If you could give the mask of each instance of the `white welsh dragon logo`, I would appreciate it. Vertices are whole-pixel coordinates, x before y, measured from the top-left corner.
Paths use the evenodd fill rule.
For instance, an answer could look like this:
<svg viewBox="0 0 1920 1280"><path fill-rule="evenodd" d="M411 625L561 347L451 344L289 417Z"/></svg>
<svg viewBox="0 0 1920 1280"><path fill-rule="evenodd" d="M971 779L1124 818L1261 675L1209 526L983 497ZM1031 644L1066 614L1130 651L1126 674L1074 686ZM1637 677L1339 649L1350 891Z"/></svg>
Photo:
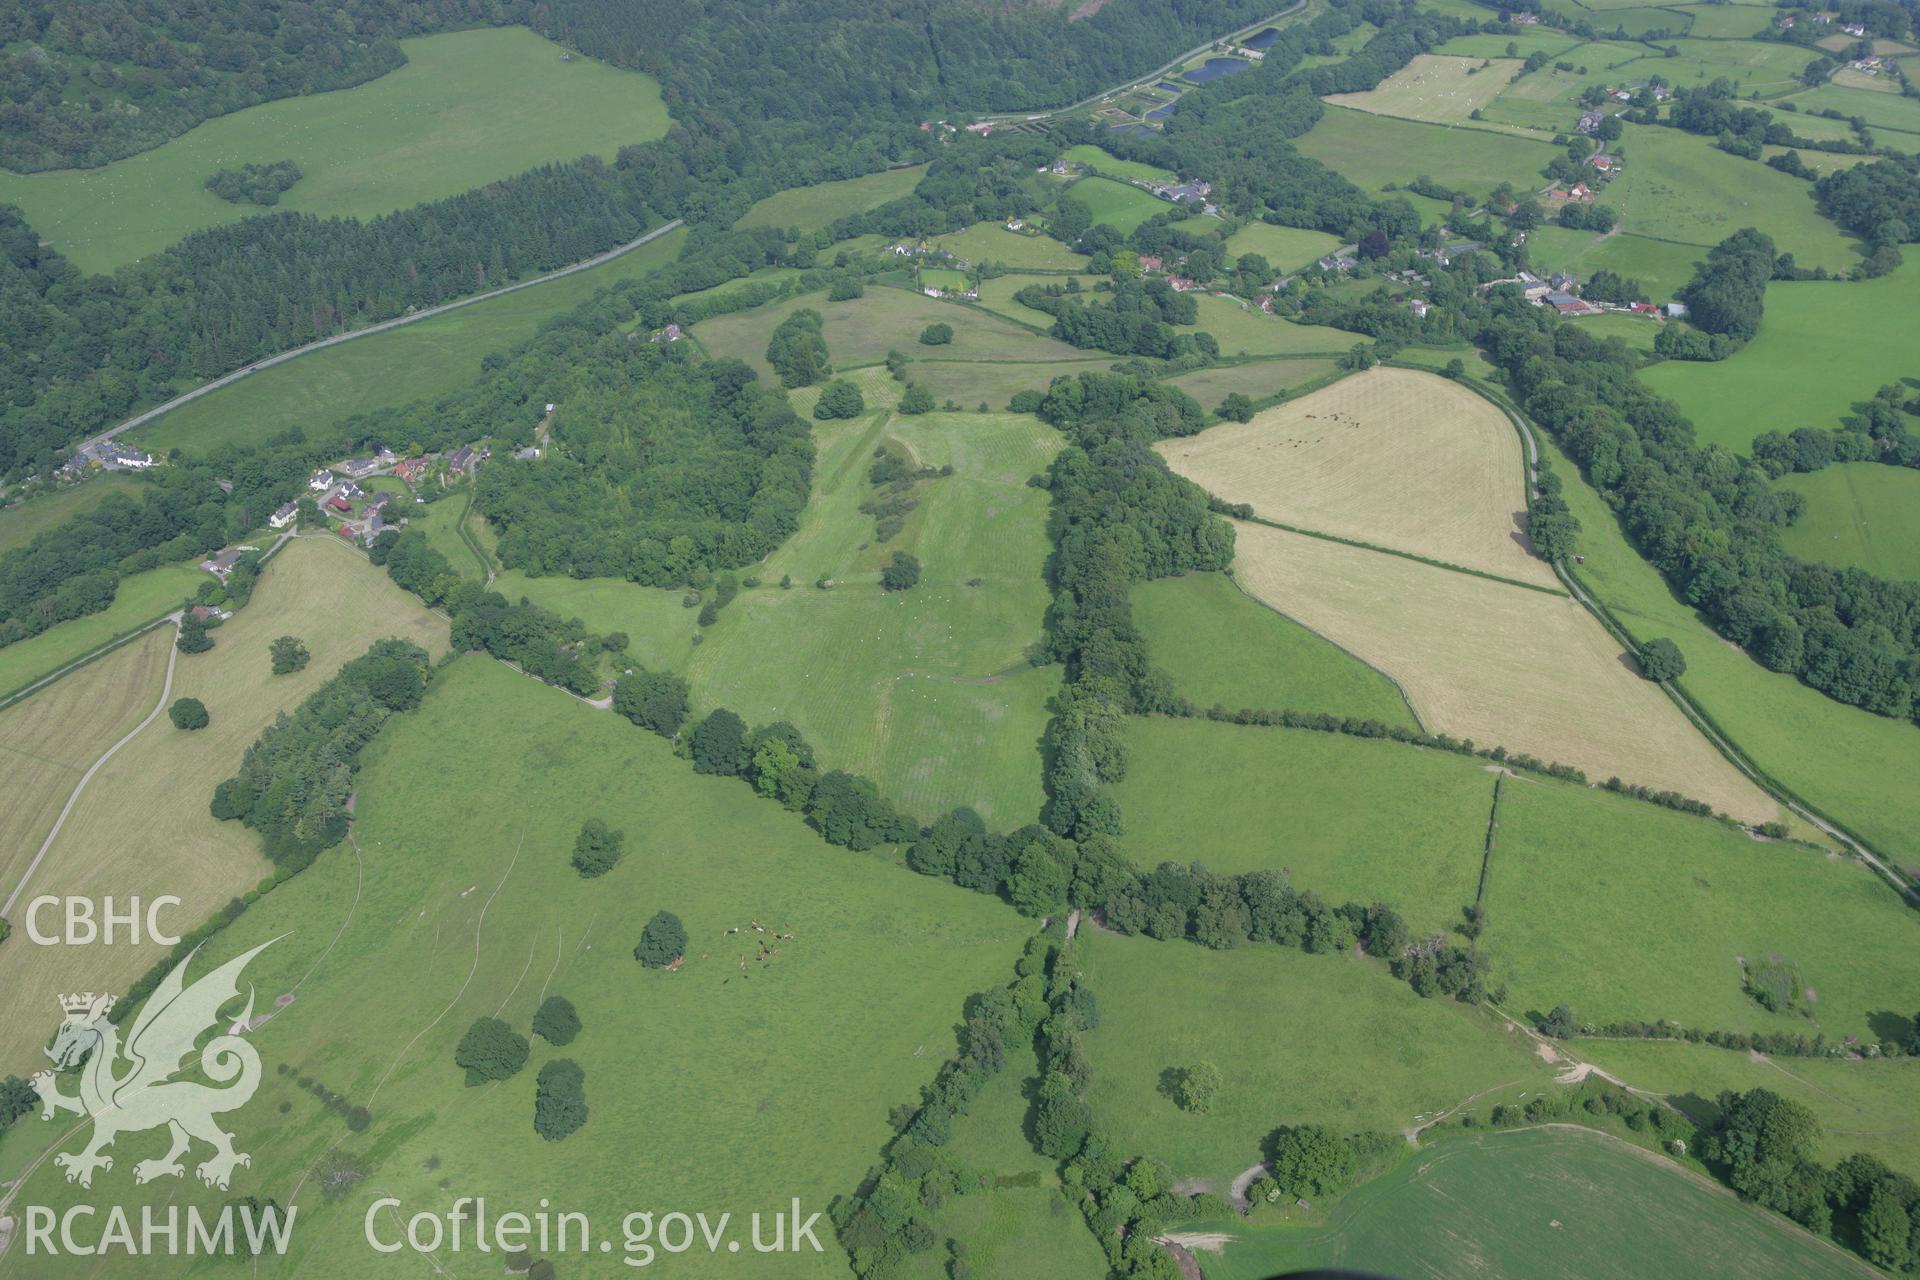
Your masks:
<svg viewBox="0 0 1920 1280"><path fill-rule="evenodd" d="M56 1155L68 1181L90 1188L95 1169L112 1170L112 1158L102 1153L120 1134L167 1126L172 1146L163 1158L140 1161L133 1167L136 1183L183 1174L182 1158L196 1139L214 1146L214 1154L196 1169L203 1183L225 1191L235 1168L251 1164L249 1155L234 1150L232 1136L215 1123L214 1116L241 1107L255 1094L262 1075L257 1049L241 1037L252 1017L253 993L249 987L246 1007L225 1033L215 1036L198 1052L200 1070L223 1088L172 1079L205 1031L218 1025L220 1007L239 996L238 975L271 940L231 960L193 984L183 987L185 971L199 949L169 972L136 1017L123 1045L119 1029L107 1017L115 998L91 993L61 997L66 1018L46 1052L60 1071L72 1067L91 1051L80 1073L78 1097L60 1094L54 1071L39 1072L29 1081L43 1102L43 1120L64 1109L93 1119L93 1137L83 1153Z"/></svg>

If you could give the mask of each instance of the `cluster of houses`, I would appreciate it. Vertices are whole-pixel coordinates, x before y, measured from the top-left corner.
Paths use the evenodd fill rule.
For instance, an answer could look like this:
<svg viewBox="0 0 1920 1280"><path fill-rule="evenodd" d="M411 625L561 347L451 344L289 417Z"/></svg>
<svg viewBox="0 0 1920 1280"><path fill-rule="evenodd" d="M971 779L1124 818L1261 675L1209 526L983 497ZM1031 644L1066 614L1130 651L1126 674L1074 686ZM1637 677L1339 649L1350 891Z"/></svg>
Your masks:
<svg viewBox="0 0 1920 1280"><path fill-rule="evenodd" d="M151 454L120 443L116 440L108 439L78 450L62 464L57 473L63 479L79 479L95 466L110 472L145 471L156 465L156 461Z"/></svg>
<svg viewBox="0 0 1920 1280"><path fill-rule="evenodd" d="M1851 60L1847 63L1850 69L1861 72L1870 76L1877 76L1880 72L1884 65L1883 59L1875 54Z"/></svg>

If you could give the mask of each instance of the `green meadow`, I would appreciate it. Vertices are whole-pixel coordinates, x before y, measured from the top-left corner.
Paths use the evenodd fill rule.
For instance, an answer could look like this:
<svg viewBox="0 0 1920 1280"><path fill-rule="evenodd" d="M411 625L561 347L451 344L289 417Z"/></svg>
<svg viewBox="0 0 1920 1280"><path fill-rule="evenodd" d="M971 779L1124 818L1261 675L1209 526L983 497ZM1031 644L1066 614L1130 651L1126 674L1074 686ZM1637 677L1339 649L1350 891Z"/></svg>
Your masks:
<svg viewBox="0 0 1920 1280"><path fill-rule="evenodd" d="M572 309L600 289L642 276L672 261L685 243L687 230L674 230L607 263L421 321L326 348L249 375L174 410L134 431L132 440L157 453L176 448L200 452L228 444L249 444L298 426L313 435L352 415L445 394L478 378L483 357L529 339L543 321Z"/></svg>
<svg viewBox="0 0 1920 1280"><path fill-rule="evenodd" d="M119 493L138 498L143 482L133 475L104 473L90 477L83 483L34 496L0 509L0 553L25 544L40 534L75 516L94 510L111 495Z"/></svg>
<svg viewBox="0 0 1920 1280"><path fill-rule="evenodd" d="M1770 5L1720 4L1673 6L1673 11L1685 15L1691 20L1686 33L1693 38L1743 39L1755 36L1770 29L1778 11Z"/></svg>
<svg viewBox="0 0 1920 1280"><path fill-rule="evenodd" d="M755 724L781 718L797 724L828 764L868 775L902 808L926 821L957 805L972 805L997 829L1033 821L1043 802L1038 746L1060 671L1027 663L1048 598L1042 575L1046 494L1025 484L1059 448L1058 435L1029 416L941 414L891 418L883 413L816 433L821 445L814 496L800 531L757 570L765 585L737 597L691 652L686 667L697 707L728 706ZM923 467L954 467L953 475L921 481L904 531L886 544L874 540L873 518L857 508L875 493L865 474L881 441L888 439ZM879 570L897 550L916 555L924 568L921 583L909 592L887 593L878 586ZM772 585L791 576L791 590Z"/></svg>
<svg viewBox="0 0 1920 1280"><path fill-rule="evenodd" d="M1100 1025L1084 1037L1094 1076L1087 1098L1119 1151L1165 1159L1178 1178L1197 1180L1224 1194L1235 1177L1263 1158L1263 1142L1280 1126L1319 1122L1342 1131L1400 1131L1490 1089L1506 1095L1547 1086L1552 1070L1494 1015L1447 1000L1424 999L1387 975L1384 964L1349 953L1316 955L1267 943L1214 952L1193 943L1101 933L1082 935L1087 984L1099 1001ZM1219 1067L1223 1084L1208 1114L1182 1112L1165 1089L1168 1075L1207 1060Z"/></svg>
<svg viewBox="0 0 1920 1280"><path fill-rule="evenodd" d="M1793 96L1791 100L1799 105L1802 111L1835 109L1848 117L1859 116L1875 131L1887 130L1908 134L1920 134L1920 102L1894 93L1826 84ZM1886 139L1887 144L1899 150L1911 151L1920 146L1920 142L1910 138Z"/></svg>
<svg viewBox="0 0 1920 1280"><path fill-rule="evenodd" d="M1698 440L1744 453L1762 431L1836 427L1854 404L1871 398L1880 387L1920 374L1920 356L1910 338L1920 324L1920 261L1909 260L1887 276L1860 282L1780 282L1769 285L1760 331L1746 347L1721 363L1665 361L1640 375L1650 388L1675 401L1695 425Z"/></svg>
<svg viewBox="0 0 1920 1280"><path fill-rule="evenodd" d="M60 623L34 636L0 648L0 696L40 679L131 630L158 619L191 597L207 576L191 563L161 567L121 579L113 603L104 611Z"/></svg>
<svg viewBox="0 0 1920 1280"><path fill-rule="evenodd" d="M881 363L892 349L914 358L980 362L1013 361L1086 360L1086 353L1061 342L1045 338L980 308L934 299L906 289L872 285L862 298L830 303L822 292L782 301L752 311L716 316L700 323L693 332L710 355L739 357L768 377L772 375L764 354L774 328L788 315L805 307L821 312L831 360L837 369L849 369ZM950 324L955 333L949 344L926 346L916 340L923 329L933 323Z"/></svg>
<svg viewBox="0 0 1920 1280"><path fill-rule="evenodd" d="M1523 190L1542 181L1541 172L1557 152L1550 144L1468 127L1451 127L1392 118L1346 108L1328 107L1322 119L1295 143L1300 150L1341 173L1361 187L1377 192L1388 183L1404 183L1423 176L1449 187L1481 196L1504 180Z"/></svg>
<svg viewBox="0 0 1920 1280"><path fill-rule="evenodd" d="M1333 358L1324 357L1254 359L1179 375L1164 381L1185 391L1210 410L1215 410L1226 395L1238 392L1256 401L1309 384L1331 381L1342 372Z"/></svg>
<svg viewBox="0 0 1920 1280"><path fill-rule="evenodd" d="M1174 208L1170 203L1130 184L1101 177L1087 177L1073 184L1069 191L1071 196L1089 207L1095 224L1107 224L1126 234L1150 218Z"/></svg>
<svg viewBox="0 0 1920 1280"><path fill-rule="evenodd" d="M1253 221L1232 234L1226 242L1228 250L1235 255L1257 253L1265 257L1276 270L1284 272L1302 267L1330 253L1341 245L1339 238L1328 233Z"/></svg>
<svg viewBox="0 0 1920 1280"><path fill-rule="evenodd" d="M1618 338L1638 350L1650 353L1661 326L1659 321L1645 316L1611 312L1600 315L1575 317L1569 321L1581 331L1602 339Z"/></svg>
<svg viewBox="0 0 1920 1280"><path fill-rule="evenodd" d="M1198 295L1198 318L1192 329L1214 334L1223 357L1295 355L1311 354L1333 356L1344 352L1363 339L1361 335L1325 326L1303 324L1267 314L1239 300L1209 293Z"/></svg>
<svg viewBox="0 0 1920 1280"><path fill-rule="evenodd" d="M1088 258L1073 252L1064 244L1047 236L1009 231L1001 222L981 222L960 231L936 237L935 244L974 264L998 263L1012 270L1032 270L1058 272L1085 271ZM1147 200L1154 198L1140 192Z"/></svg>
<svg viewBox="0 0 1920 1280"><path fill-rule="evenodd" d="M999 902L825 844L799 820L730 779L699 778L661 739L486 660L466 657L441 672L419 711L395 721L363 756L354 839L257 904L211 944L194 972L278 936L245 975L275 1011L251 1036L266 1066L263 1087L228 1120L253 1156L230 1193L270 1195L301 1210L286 1267L354 1278L391 1274L392 1261L366 1247L362 1221L379 1195L445 1214L459 1197L485 1195L496 1211L536 1208L540 1197L588 1215L617 1242L620 1219L632 1209L785 1210L796 1195L810 1213L856 1185L890 1135L887 1107L911 1099L955 1048L954 1026L966 995L1006 981L1031 925ZM469 1088L452 1056L470 1022L493 1014L525 1033L534 1008L555 993L576 1004L584 1030L563 1050L536 1039L531 1062L509 1081ZM585 1069L586 1128L562 1142L532 1141L535 1073L562 1056ZM631 956L643 921L660 909L676 913L690 934L684 967L673 973L643 969ZM584 881L567 862L580 823L595 816L625 833L624 857L605 877ZM841 1275L846 1264L823 1215L820 1251L786 1255L781 1275ZM372 1126L356 1135L297 1084L308 1078L370 1109ZM93 1260L26 1260L17 1249L0 1262L0 1276L92 1275ZM87 1196L47 1164L27 1182L33 1202L62 1206ZM176 1202L216 1207L225 1196L188 1179L168 1189ZM725 1255L674 1258L678 1274L732 1274ZM344 1193L321 1192L326 1173L355 1169ZM793 937L775 942L748 927L753 920ZM132 1180L116 1166L108 1195ZM597 1263L561 1258L571 1275Z"/></svg>
<svg viewBox="0 0 1920 1280"><path fill-rule="evenodd" d="M1830 1038L1874 1038L1870 1017L1920 987L1920 955L1911 945L1916 925L1911 911L1879 877L1853 862L1793 843L1761 841L1707 819L1680 815L1631 799L1570 788L1511 783L1502 789L1485 899L1493 982L1509 987L1511 1010L1543 1012L1565 1002L1583 1022L1668 1019L1703 1029L1824 1032ZM1756 965L1778 958L1794 966L1816 994L1804 1012L1768 1012L1742 990L1743 964Z"/></svg>
<svg viewBox="0 0 1920 1280"><path fill-rule="evenodd" d="M1177 181L1178 175L1170 170L1136 161L1123 160L1099 147L1089 144L1079 144L1068 148L1061 154L1069 164L1080 165L1104 175L1121 179L1171 183Z"/></svg>
<svg viewBox="0 0 1920 1280"><path fill-rule="evenodd" d="M1034 327L1044 332L1050 328L1054 321L1051 314L1023 305L1015 300L1013 295L1030 286L1062 283L1058 275L1011 274L983 280L978 285L978 305L1017 323Z"/></svg>
<svg viewBox="0 0 1920 1280"><path fill-rule="evenodd" d="M1449 930L1475 898L1495 780L1477 760L1403 745L1307 730L1241 726L1201 720L1150 718L1130 724L1128 776L1115 789L1125 823L1124 847L1135 862L1148 868L1166 860L1199 860L1218 874L1284 869L1298 890L1311 890L1330 903L1386 901L1421 935Z"/></svg>
<svg viewBox="0 0 1920 1280"><path fill-rule="evenodd" d="M743 227L769 226L813 231L822 228L843 217L869 210L910 195L927 170L925 164L888 170L853 178L782 191L755 203L736 225Z"/></svg>
<svg viewBox="0 0 1920 1280"><path fill-rule="evenodd" d="M1012 396L1022 390L1045 390L1053 378L1109 370L1116 359L1110 355L1093 360L1025 362L1005 361L978 362L920 359L908 366L907 377L910 382L925 385L942 405L950 400L970 411L983 402L995 410L1006 409Z"/></svg>
<svg viewBox="0 0 1920 1280"><path fill-rule="evenodd" d="M1714 633L1628 545L1616 517L1557 448L1544 438L1541 445L1563 479L1565 500L1584 528L1578 540L1580 580L1623 624L1638 642L1662 636L1674 641L1689 664L1680 684L1755 765L1899 864L1920 867L1920 791L1908 784L1920 771L1920 728L1835 702L1790 676L1769 671Z"/></svg>
<svg viewBox="0 0 1920 1280"><path fill-rule="evenodd" d="M1621 144L1626 160L1626 170L1609 185L1603 198L1621 212L1622 230L1651 238L1712 246L1743 227L1755 227L1773 237L1779 251L1793 253L1799 266L1845 271L1858 259L1848 238L1815 209L1811 186L1804 181L1714 148L1708 139L1662 127L1629 125Z"/></svg>
<svg viewBox="0 0 1920 1280"><path fill-rule="evenodd" d="M1787 550L1804 558L1841 567L1859 567L1887 579L1920 578L1920 470L1869 462L1835 464L1818 472L1787 475L1776 487L1803 495L1808 506L1798 521L1780 536Z"/></svg>
<svg viewBox="0 0 1920 1280"><path fill-rule="evenodd" d="M1235 1239L1221 1256L1205 1255L1208 1280L1261 1280L1284 1272L1326 1266L1397 1276L1471 1275L1489 1280L1576 1280L1595 1275L1631 1275L1641 1280L1752 1280L1756 1277L1793 1277L1797 1280L1869 1280L1880 1273L1766 1210L1740 1202L1727 1190L1692 1172L1617 1139L1568 1125L1447 1139L1346 1196L1319 1225L1252 1228L1236 1223L1223 1227Z"/></svg>
<svg viewBox="0 0 1920 1280"><path fill-rule="evenodd" d="M522 26L471 30L402 41L408 65L357 87L261 104L208 121L176 139L98 170L0 175L0 199L20 206L37 231L86 272L106 271L166 247L194 230L266 211L249 203L229 204L202 187L221 168L291 158L305 174L273 209L328 216L369 217L456 194L552 162L594 153L610 161L620 147L661 137L669 121L657 84L650 77L574 56Z"/></svg>
<svg viewBox="0 0 1920 1280"><path fill-rule="evenodd" d="M1227 574L1198 573L1139 584L1132 593L1133 620L1147 643L1151 661L1171 674L1177 693L1201 707L1284 709L1333 713L1412 728L1417 723L1394 682L1333 643L1241 592Z"/></svg>

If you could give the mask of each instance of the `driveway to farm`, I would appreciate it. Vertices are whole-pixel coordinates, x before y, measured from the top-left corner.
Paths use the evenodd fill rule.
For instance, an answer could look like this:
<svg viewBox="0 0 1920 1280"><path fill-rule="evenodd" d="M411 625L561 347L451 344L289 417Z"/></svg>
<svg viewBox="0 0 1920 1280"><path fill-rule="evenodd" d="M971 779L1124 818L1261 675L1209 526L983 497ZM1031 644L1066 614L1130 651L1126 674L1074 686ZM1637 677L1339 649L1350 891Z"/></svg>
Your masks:
<svg viewBox="0 0 1920 1280"><path fill-rule="evenodd" d="M206 394L230 384L250 374L318 350L427 319L604 264L681 226L682 219L674 219L631 241L600 254L543 275L315 341L266 358L204 384L80 443L75 452L88 450Z"/></svg>
<svg viewBox="0 0 1920 1280"><path fill-rule="evenodd" d="M1297 1L1267 18L1223 36L1212 38L1178 56L1149 73L1103 90L1079 102L1061 108L1034 113L1015 112L991 114L980 117L983 122L1010 123L1040 121L1086 108L1117 94L1163 77L1187 61L1208 51L1221 41L1232 42L1299 12L1306 6L1306 0Z"/></svg>
<svg viewBox="0 0 1920 1280"><path fill-rule="evenodd" d="M0 916L7 916L50 850L88 783L113 755L150 725L168 705L179 650L176 643L170 650L162 691L152 711L136 726L106 750L87 770L75 786L43 844L9 895L0 906ZM176 611L168 616L178 634L183 611Z"/></svg>

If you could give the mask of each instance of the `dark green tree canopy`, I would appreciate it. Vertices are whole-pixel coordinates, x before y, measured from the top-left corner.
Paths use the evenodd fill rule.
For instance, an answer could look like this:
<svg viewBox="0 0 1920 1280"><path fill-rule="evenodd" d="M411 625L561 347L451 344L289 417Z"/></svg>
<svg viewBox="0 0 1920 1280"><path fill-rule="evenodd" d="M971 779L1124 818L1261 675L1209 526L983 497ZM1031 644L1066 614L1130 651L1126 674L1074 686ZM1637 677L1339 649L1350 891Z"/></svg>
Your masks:
<svg viewBox="0 0 1920 1280"><path fill-rule="evenodd" d="M467 1084L472 1085L510 1078L524 1066L530 1053L529 1041L498 1018L482 1017L474 1022L463 1036L455 1051L454 1062L465 1070Z"/></svg>
<svg viewBox="0 0 1920 1280"><path fill-rule="evenodd" d="M678 917L664 910L655 914L645 926L641 940L635 950L635 957L648 968L664 968L684 955L688 939L685 929Z"/></svg>
<svg viewBox="0 0 1920 1280"><path fill-rule="evenodd" d="M210 717L206 707L200 700L190 697L182 697L169 706L169 716L175 727L184 730L196 730L206 727L210 722Z"/></svg>

